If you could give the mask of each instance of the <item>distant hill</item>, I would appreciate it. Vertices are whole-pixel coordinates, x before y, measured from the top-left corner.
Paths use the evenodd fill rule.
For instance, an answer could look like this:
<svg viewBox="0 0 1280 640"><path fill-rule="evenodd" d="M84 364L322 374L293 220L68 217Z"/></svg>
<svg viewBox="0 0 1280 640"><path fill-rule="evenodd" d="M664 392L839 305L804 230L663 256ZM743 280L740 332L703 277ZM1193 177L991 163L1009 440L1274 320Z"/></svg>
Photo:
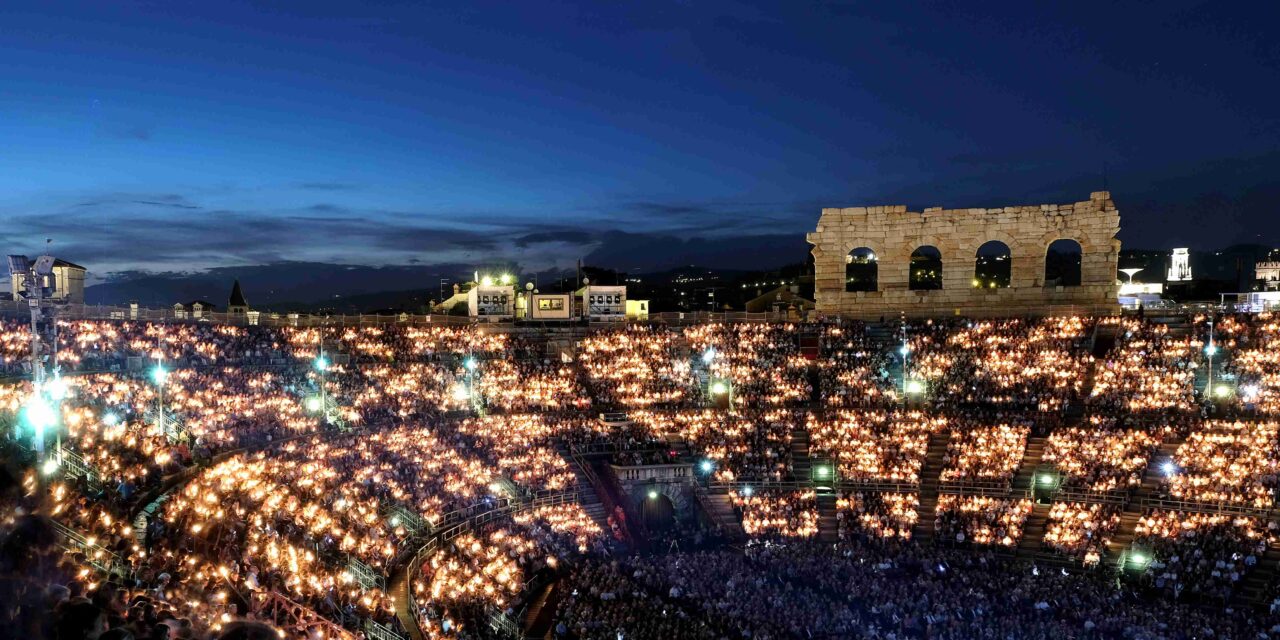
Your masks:
<svg viewBox="0 0 1280 640"><path fill-rule="evenodd" d="M92 304L123 305L135 300L145 307L169 306L176 302L198 299L208 300L219 306L226 304L233 281L239 278L249 304L257 308L279 310L295 310L306 307L327 305L355 296L375 295L367 303L377 305L396 299L396 295L438 297L442 277L454 282L460 281L468 271L458 266L397 266L375 267L319 263L286 262L264 265L217 268L202 272L150 274L144 272L116 274L108 281L86 287L86 302Z"/></svg>

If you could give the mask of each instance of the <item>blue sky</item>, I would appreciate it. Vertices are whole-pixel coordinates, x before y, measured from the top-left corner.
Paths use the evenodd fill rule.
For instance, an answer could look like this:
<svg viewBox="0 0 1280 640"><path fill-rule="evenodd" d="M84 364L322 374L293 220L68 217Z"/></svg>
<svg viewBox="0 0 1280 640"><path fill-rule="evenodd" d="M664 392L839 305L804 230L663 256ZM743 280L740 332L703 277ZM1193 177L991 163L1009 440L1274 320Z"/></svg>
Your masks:
<svg viewBox="0 0 1280 640"><path fill-rule="evenodd" d="M124 270L181 270L293 260L369 264L467 264L509 259L530 267L570 266L579 258L621 268L660 268L688 260L762 266L800 261L820 207L881 203L956 207L1079 200L1106 181L1121 208L1126 246L1210 248L1236 242L1279 244L1280 47L1269 31L1280 16L1275 3L799 3L644 2L630 3L256 3L222 2L6 2L0 40L0 241L8 252L35 252L51 236L59 254L88 265L99 278Z"/></svg>

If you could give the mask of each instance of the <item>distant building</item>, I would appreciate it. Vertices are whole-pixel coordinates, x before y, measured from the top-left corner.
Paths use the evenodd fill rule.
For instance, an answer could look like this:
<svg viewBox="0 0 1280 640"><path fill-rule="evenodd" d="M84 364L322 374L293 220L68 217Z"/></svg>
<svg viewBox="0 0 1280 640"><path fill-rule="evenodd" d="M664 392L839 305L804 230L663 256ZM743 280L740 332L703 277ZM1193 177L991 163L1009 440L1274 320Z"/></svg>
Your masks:
<svg viewBox="0 0 1280 640"><path fill-rule="evenodd" d="M1192 280L1192 273L1188 248L1175 248L1172 252L1170 266L1168 272L1167 281L1174 282L1183 282Z"/></svg>
<svg viewBox="0 0 1280 640"><path fill-rule="evenodd" d="M514 319L515 300L514 287L510 285L487 285L482 283L472 287L467 291L468 311L471 317L497 321Z"/></svg>
<svg viewBox="0 0 1280 640"><path fill-rule="evenodd" d="M432 305L431 309L432 313L447 315L453 314L455 309L465 309L468 304L468 294L462 290L459 284L456 283L452 285L452 294L451 296ZM463 315L459 311L456 315Z"/></svg>
<svg viewBox="0 0 1280 640"><path fill-rule="evenodd" d="M638 320L643 321L649 319L649 300L643 300L627 299L625 303L626 318L632 320Z"/></svg>
<svg viewBox="0 0 1280 640"><path fill-rule="evenodd" d="M216 311L216 306L211 302L199 300L183 303L177 303L173 305L174 315L178 319L188 318L197 319L202 318Z"/></svg>
<svg viewBox="0 0 1280 640"><path fill-rule="evenodd" d="M576 292L578 298L581 315L591 321L621 321L627 318L626 294L626 287L622 285L593 285L588 282Z"/></svg>
<svg viewBox="0 0 1280 640"><path fill-rule="evenodd" d="M234 282L227 307L228 314L249 314L250 308L242 290L240 282L237 278Z"/></svg>
<svg viewBox="0 0 1280 640"><path fill-rule="evenodd" d="M572 295L567 293L529 293L526 298L528 306L525 316L528 320L543 321L553 320L564 321L572 319Z"/></svg>
<svg viewBox="0 0 1280 640"><path fill-rule="evenodd" d="M1255 263L1255 288L1264 291L1276 291L1280 290L1280 261L1264 261Z"/></svg>
<svg viewBox="0 0 1280 640"><path fill-rule="evenodd" d="M746 302L745 310L750 313L773 312L786 312L792 309L802 314L812 311L816 306L814 301L802 297L799 293L799 285L782 285L766 292Z"/></svg>
<svg viewBox="0 0 1280 640"><path fill-rule="evenodd" d="M87 271L85 267L60 259L54 259L52 270L52 275L48 283L52 289L49 299L70 304L84 304L84 282ZM20 275L11 275L11 291L14 299L19 299L22 288L22 280Z"/></svg>

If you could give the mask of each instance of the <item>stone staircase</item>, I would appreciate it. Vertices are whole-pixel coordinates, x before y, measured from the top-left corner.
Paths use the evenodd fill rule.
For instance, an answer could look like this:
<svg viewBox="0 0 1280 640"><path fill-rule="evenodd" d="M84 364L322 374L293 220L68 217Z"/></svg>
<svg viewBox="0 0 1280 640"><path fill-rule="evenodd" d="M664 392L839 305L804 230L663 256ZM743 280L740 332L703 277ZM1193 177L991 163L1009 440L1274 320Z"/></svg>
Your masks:
<svg viewBox="0 0 1280 640"><path fill-rule="evenodd" d="M1039 436L1028 438L1021 463L1017 473L1013 480L1013 489L1020 490L1031 488L1035 480L1035 472L1040 465L1048 437Z"/></svg>
<svg viewBox="0 0 1280 640"><path fill-rule="evenodd" d="M1135 538L1135 531L1136 525L1141 515L1138 510L1128 509L1121 513L1121 520L1113 537L1107 543L1107 561L1113 565L1118 564L1123 555Z"/></svg>
<svg viewBox="0 0 1280 640"><path fill-rule="evenodd" d="M1118 325L1099 325L1095 333L1092 349L1092 354L1096 359L1101 360L1105 358L1115 346L1117 341L1119 329Z"/></svg>
<svg viewBox="0 0 1280 640"><path fill-rule="evenodd" d="M1182 443L1182 439L1174 439L1162 443L1152 457L1144 475L1141 486L1135 493L1134 498L1153 498L1158 496L1160 487L1166 475L1165 464L1174 462L1174 455L1178 447Z"/></svg>
<svg viewBox="0 0 1280 640"><path fill-rule="evenodd" d="M536 594L532 596L519 623L523 638L535 638L545 636L549 630L550 624L550 616L555 610L546 608L556 591L557 583L553 582L544 587ZM548 614L544 616L544 612Z"/></svg>
<svg viewBox="0 0 1280 640"><path fill-rule="evenodd" d="M913 539L922 542L932 541L939 486L939 477L944 465L943 461L950 435L948 432L931 434L924 463L920 474L918 519L913 532Z"/></svg>
<svg viewBox="0 0 1280 640"><path fill-rule="evenodd" d="M1018 546L1019 551L1024 552L1036 553L1042 550L1043 540L1047 527L1047 518L1051 504L1035 504L1024 525L1023 534Z"/></svg>
<svg viewBox="0 0 1280 640"><path fill-rule="evenodd" d="M575 485L578 490L578 501L585 513L606 533L610 531L608 520L608 510L602 501L589 478L563 443L556 443L556 449L569 466L575 477Z"/></svg>
<svg viewBox="0 0 1280 640"><path fill-rule="evenodd" d="M836 493L829 491L818 492L817 503L819 515L819 526L818 539L823 542L837 542L839 538L837 511L837 497Z"/></svg>
<svg viewBox="0 0 1280 640"><path fill-rule="evenodd" d="M803 424L793 429L791 436L792 476L796 481L806 481L812 478L812 467L813 463L810 457L809 432Z"/></svg>
<svg viewBox="0 0 1280 640"><path fill-rule="evenodd" d="M423 640L424 637L412 613L414 605L410 594L409 577L411 572L409 566L397 571L388 587L388 591L393 599L395 615L400 624L408 633L410 640Z"/></svg>
<svg viewBox="0 0 1280 640"><path fill-rule="evenodd" d="M726 537L731 540L741 540L746 538L746 534L736 511L729 496L728 489L721 487L710 487L705 491L700 490L699 501L707 516Z"/></svg>

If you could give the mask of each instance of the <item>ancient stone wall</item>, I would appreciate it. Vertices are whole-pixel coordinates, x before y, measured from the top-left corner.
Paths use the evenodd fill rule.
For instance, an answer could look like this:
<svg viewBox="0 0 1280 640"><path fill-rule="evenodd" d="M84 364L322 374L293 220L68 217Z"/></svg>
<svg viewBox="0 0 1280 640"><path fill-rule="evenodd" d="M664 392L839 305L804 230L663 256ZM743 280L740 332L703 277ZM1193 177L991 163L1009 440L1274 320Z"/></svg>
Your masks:
<svg viewBox="0 0 1280 640"><path fill-rule="evenodd" d="M903 312L911 316L978 316L1067 313L1117 313L1117 271L1120 242L1116 237L1121 219L1108 191L1092 193L1089 200L1070 204L944 210L939 207L911 213L903 205L823 209L816 231L806 235L815 259L815 297L819 314L871 318ZM977 248L991 240L1003 241L1011 250L1011 286L995 289L973 287ZM1049 246L1058 239L1074 239L1081 247L1080 286L1045 286L1045 260ZM910 290L909 285L910 257L917 247L933 246L942 253L942 288L937 290ZM869 247L877 256L878 282L876 291L845 291L847 255L858 247Z"/></svg>

